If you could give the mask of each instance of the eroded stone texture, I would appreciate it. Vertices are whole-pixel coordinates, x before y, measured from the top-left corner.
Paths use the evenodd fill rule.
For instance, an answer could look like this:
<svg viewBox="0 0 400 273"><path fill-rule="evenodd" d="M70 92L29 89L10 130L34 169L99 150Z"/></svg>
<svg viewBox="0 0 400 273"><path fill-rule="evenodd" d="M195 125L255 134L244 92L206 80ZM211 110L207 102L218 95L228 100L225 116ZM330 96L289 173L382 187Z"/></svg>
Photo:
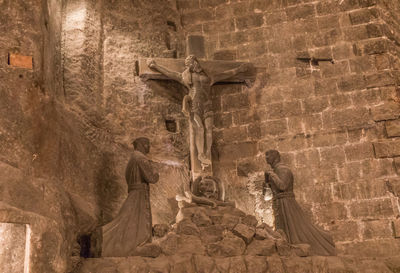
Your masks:
<svg viewBox="0 0 400 273"><path fill-rule="evenodd" d="M27 226L23 224L0 223L0 272L8 272L23 273L25 266L25 258L28 258L27 264L29 264L29 255L30 254L26 255L26 243L28 239L28 248L29 250L30 238L31 237L27 237Z"/></svg>
<svg viewBox="0 0 400 273"><path fill-rule="evenodd" d="M283 161L294 169L296 179L295 194L300 203L310 210L315 221L333 232L342 253L364 256L383 256L398 255L398 240L374 227L396 220L398 213L398 195L394 181L398 180L397 134L384 125L396 122L398 95L398 15L398 1L222 1L216 0L138 1L39 0L25 1L2 0L0 4L0 55L4 57L0 63L0 125L1 221L27 222L32 226L32 251L31 272L70 272L79 260L79 247L76 243L76 236L90 233L95 227L112 219L126 196L123 177L131 139L141 135L148 135L155 145L152 155L160 163L161 183L152 189L154 222L167 222L174 218L178 207L170 200L187 180L187 125L180 113L181 96L175 94L179 87L173 84L142 83L135 75L135 61L144 57L184 57L184 34L203 35L205 42L206 58L253 62L257 67L258 75L252 87L221 85L214 88L216 96L213 101L215 114L215 176L229 182L226 194L250 215L269 215L268 206L247 187L248 179L245 175L263 169L259 163L264 151L274 148L284 151ZM97 266L95 261L87 260L84 266L89 272L116 271L147 272L152 259L130 258L126 259L109 259ZM6 56L10 52L34 57L33 70L9 67ZM313 260L311 266L326 269L325 264L335 272L357 270L346 268L353 261ZM300 56L327 57L335 59L334 64L326 63L318 66L295 60ZM190 273L194 266L190 258L175 262L170 268ZM285 272L281 258L267 257L270 272ZM379 158L371 148L373 143L386 143L388 137L395 139ZM217 258L215 270L229 272L231 258ZM165 120L174 120L178 126L175 133L166 130ZM226 217L232 230L238 222L238 215ZM222 223L222 215L208 215L213 222ZM169 270L164 262L153 270ZM385 188L385 180L394 185L392 190ZM171 242L170 250L178 239L177 234ZM380 268L369 265L371 269L379 272Z"/></svg>
<svg viewBox="0 0 400 273"><path fill-rule="evenodd" d="M400 114L397 91L399 60L392 52L399 52L398 14L399 5L390 1L302 1L277 2L271 1L184 1L177 1L178 10L182 13L182 27L190 35L204 35L206 43L206 58L224 57L239 61L244 60L252 62L258 69L257 77L252 87L216 86L215 115L216 119L214 132L219 159L214 168L216 177L231 182L227 192L230 198L236 200L238 207L264 220L268 211L267 200L259 199L261 190L251 179L251 174L261 170L260 160L267 149L277 149L283 152L283 162L294 170L295 180L294 190L300 205L310 209L310 215L319 225L335 231L336 243L350 248L351 244L357 244L358 240L367 241L380 236L376 231L367 238L361 232L364 219L375 219L383 225L386 219L395 219L398 212L396 198L391 205L385 201L371 200L376 198L391 199L390 194L378 180L398 177L393 168L393 158L398 157L397 135L395 125ZM333 58L334 63L321 62L317 65L299 60L295 57ZM367 205L374 208L361 214L357 212L358 200L364 210ZM350 227L356 235L345 234L346 227ZM391 236L392 248L396 250L396 240ZM340 187L340 191L331 191L332 187ZM388 256L392 252L389 247L386 251ZM383 209L385 217L379 214Z"/></svg>

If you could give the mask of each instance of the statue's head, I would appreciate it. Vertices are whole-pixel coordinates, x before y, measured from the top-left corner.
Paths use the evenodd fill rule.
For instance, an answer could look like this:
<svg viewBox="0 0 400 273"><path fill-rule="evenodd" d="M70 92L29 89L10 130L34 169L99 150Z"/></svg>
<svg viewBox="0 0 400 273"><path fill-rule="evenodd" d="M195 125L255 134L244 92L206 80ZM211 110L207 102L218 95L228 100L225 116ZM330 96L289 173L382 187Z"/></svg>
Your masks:
<svg viewBox="0 0 400 273"><path fill-rule="evenodd" d="M150 151L150 142L148 138L144 137L138 137L140 138L136 138L132 143L135 149L145 154L148 154Z"/></svg>
<svg viewBox="0 0 400 273"><path fill-rule="evenodd" d="M216 178L210 176L206 176L204 177L199 177L194 181L192 189L192 192L196 195L207 198L217 200L221 200L221 186L219 182Z"/></svg>
<svg viewBox="0 0 400 273"><path fill-rule="evenodd" d="M280 153L276 150L268 150L265 154L265 158L268 164L273 165L279 162L280 162Z"/></svg>
<svg viewBox="0 0 400 273"><path fill-rule="evenodd" d="M189 55L185 60L185 67L189 69L191 73L192 72L196 72L199 73L203 70L200 65L197 59L194 55Z"/></svg>

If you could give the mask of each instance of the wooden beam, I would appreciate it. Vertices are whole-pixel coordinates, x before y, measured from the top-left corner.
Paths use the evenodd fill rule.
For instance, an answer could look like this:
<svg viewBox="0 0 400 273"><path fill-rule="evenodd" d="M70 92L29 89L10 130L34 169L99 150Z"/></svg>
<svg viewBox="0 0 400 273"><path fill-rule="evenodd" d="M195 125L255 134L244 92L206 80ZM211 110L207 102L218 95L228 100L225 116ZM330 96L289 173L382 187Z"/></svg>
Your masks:
<svg viewBox="0 0 400 273"><path fill-rule="evenodd" d="M228 61L210 60L200 60L198 61L208 75L214 75L221 72L239 67L242 64L247 64L249 67L248 71L239 74L231 78L222 82L231 83L242 83L249 80L255 80L256 73L254 68L251 63L245 62ZM149 68L147 64L149 59L139 59L139 76L144 80L168 80L168 78L162 74L156 71ZM183 72L185 68L184 63L184 59L157 58L156 58L154 58L155 62L160 65L164 66L171 70L179 72Z"/></svg>

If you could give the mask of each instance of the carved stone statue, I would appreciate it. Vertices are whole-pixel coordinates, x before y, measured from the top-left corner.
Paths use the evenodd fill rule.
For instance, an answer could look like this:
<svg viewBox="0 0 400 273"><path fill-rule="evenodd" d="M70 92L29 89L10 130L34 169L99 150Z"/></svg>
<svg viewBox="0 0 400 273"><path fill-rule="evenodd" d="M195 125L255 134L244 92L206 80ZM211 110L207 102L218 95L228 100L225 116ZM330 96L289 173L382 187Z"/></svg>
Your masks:
<svg viewBox="0 0 400 273"><path fill-rule="evenodd" d="M149 61L148 66L152 69L154 69L163 74L169 78L178 82L185 86L189 91L183 100L182 112L187 116L188 116L194 130L194 140L198 159L201 163L203 169L211 164L212 129L213 127L213 115L211 90L211 86L217 82L230 78L241 72L244 72L249 68L243 64L237 68L225 71L216 75L207 75L194 55L190 55L185 60L185 69L182 73L170 70L167 68L158 64L153 60Z"/></svg>
<svg viewBox="0 0 400 273"><path fill-rule="evenodd" d="M220 181L216 178L209 176L204 177L198 177L193 183L191 188L191 192L187 191L185 192L185 196L179 195L175 196L177 201L185 201L188 203L193 203L201 205L208 205L213 207L220 206L230 206L235 207L235 203L233 202L222 201L223 190Z"/></svg>
<svg viewBox="0 0 400 273"><path fill-rule="evenodd" d="M305 243L310 245L312 254L317 255L335 255L335 246L331 236L327 233L319 228L313 225L310 220L304 213L299 205L296 201L293 191L293 175L289 167L280 162L280 155L278 151L274 150L270 150L265 153L267 163L269 164L268 168L265 172L265 181L268 186L270 186L273 194L273 203L275 218L275 225L277 230L281 229L284 231L290 244L298 244Z"/></svg>
<svg viewBox="0 0 400 273"><path fill-rule="evenodd" d="M111 257L120 256L129 256L134 254L136 248L146 243L151 242L152 234L152 221L149 191L149 183L157 183L159 176L154 169L146 155L150 150L150 144L149 139L141 137L134 140L133 143L135 149L128 163L125 174L127 185L128 183L128 196L115 219L103 227L102 256L107 256Z"/></svg>

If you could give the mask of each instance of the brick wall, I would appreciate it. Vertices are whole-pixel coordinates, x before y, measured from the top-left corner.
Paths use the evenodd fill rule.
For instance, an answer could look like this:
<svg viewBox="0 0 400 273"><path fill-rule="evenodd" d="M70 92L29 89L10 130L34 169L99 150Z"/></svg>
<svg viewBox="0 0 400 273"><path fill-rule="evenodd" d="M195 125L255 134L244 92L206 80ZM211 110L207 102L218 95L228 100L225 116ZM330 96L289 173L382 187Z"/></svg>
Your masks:
<svg viewBox="0 0 400 273"><path fill-rule="evenodd" d="M400 151L399 136L399 33L399 5L390 1L372 1L356 0L328 1L188 0L177 0L177 6L181 14L183 27L187 34L203 34L206 38L207 59L233 59L250 61L258 67L257 79L251 88L234 85L215 87L215 140L220 160L215 165L216 175L224 179L229 186L228 191L232 198L238 200L239 206L248 211L254 211L255 204L246 188L247 178L240 176L244 167L249 170L263 170L263 152L271 148L278 149L283 154L283 161L291 166L295 174L295 191L297 199L317 223L332 232L340 253L350 253L368 256L396 255L400 249L400 241L394 238L393 223L399 215L399 180L398 176ZM297 60L298 57L333 58L335 63L321 62L317 65Z"/></svg>

